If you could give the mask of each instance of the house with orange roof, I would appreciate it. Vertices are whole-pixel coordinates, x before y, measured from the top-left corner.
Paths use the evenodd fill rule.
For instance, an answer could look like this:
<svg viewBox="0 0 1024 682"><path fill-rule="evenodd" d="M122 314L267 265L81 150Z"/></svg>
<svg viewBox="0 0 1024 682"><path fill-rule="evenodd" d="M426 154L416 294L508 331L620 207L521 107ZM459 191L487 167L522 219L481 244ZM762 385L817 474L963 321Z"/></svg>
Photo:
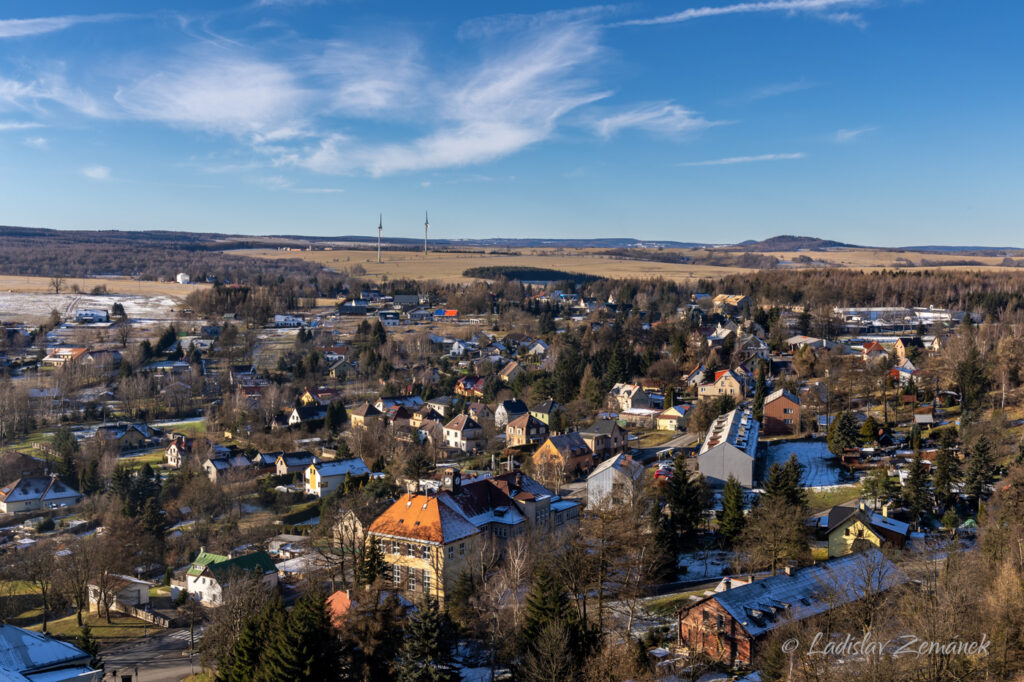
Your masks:
<svg viewBox="0 0 1024 682"><path fill-rule="evenodd" d="M870 341L863 346L862 357L865 362L880 360L886 358L888 354L884 347L878 341Z"/></svg>
<svg viewBox="0 0 1024 682"><path fill-rule="evenodd" d="M73 363L79 360L88 352L88 348L82 347L56 347L51 349L47 355L40 361L42 365L56 367L61 367L67 364Z"/></svg>
<svg viewBox="0 0 1024 682"><path fill-rule="evenodd" d="M378 543L387 565L386 580L409 597L433 596L443 603L445 593L462 573L484 538L491 537L500 543L529 531L535 532L542 538L579 525L581 505L578 501L562 498L533 479L516 471L492 478L479 478L463 485L458 469L447 469L437 493L403 496L369 526L368 535Z"/></svg>
<svg viewBox="0 0 1024 682"><path fill-rule="evenodd" d="M461 510L447 492L434 495L404 494L369 526L368 534L372 541L378 542L386 565L385 581L407 594L434 598L443 604L445 594L465 569L468 561L476 552L482 533Z"/></svg>

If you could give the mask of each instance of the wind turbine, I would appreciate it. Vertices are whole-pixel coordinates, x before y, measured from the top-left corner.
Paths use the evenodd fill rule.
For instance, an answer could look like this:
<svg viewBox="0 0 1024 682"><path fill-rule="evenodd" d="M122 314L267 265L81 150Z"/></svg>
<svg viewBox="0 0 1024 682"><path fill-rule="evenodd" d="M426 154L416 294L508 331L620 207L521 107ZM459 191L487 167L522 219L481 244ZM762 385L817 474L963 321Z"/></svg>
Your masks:
<svg viewBox="0 0 1024 682"><path fill-rule="evenodd" d="M425 221L424 244L424 255L426 255L428 251L428 247L427 238L429 227L429 216L425 211Z"/></svg>
<svg viewBox="0 0 1024 682"><path fill-rule="evenodd" d="M382 213L379 217L378 234L378 241L377 248L378 264L382 263L381 248L382 221Z"/></svg>

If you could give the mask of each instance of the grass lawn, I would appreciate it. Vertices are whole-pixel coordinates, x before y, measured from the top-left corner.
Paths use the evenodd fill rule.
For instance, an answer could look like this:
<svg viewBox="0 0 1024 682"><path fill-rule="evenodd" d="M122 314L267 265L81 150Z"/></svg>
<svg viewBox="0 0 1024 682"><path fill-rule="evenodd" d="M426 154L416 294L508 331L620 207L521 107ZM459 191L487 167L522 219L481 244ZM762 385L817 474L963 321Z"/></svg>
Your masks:
<svg viewBox="0 0 1024 682"><path fill-rule="evenodd" d="M193 436L199 433L205 433L206 429L206 423L204 419L201 421L193 421L167 424L162 427L168 432L182 433L186 435Z"/></svg>
<svg viewBox="0 0 1024 682"><path fill-rule="evenodd" d="M143 454L130 457L121 458L119 462L132 469L142 468L147 462L152 468L156 468L164 462L165 448L157 448Z"/></svg>
<svg viewBox="0 0 1024 682"><path fill-rule="evenodd" d="M814 491L808 490L807 495L809 510L813 513L819 512L832 507L855 499L860 496L860 488L856 485L851 485L830 490Z"/></svg>
<svg viewBox="0 0 1024 682"><path fill-rule="evenodd" d="M684 605L690 602L689 596L702 596L705 590L696 590L687 592L664 595L647 600L644 605L649 612L655 615L666 616L674 614Z"/></svg>
<svg viewBox="0 0 1024 682"><path fill-rule="evenodd" d="M639 448L647 448L656 447L665 443L681 434L676 431L652 431L639 436L638 440L632 443L633 446Z"/></svg>
<svg viewBox="0 0 1024 682"><path fill-rule="evenodd" d="M111 622L108 626L105 618L93 613L83 613L83 622L88 623L92 631L92 635L100 641L110 642L125 641L135 639L163 630L152 624L121 614L112 614ZM69 638L77 636L79 632L76 616L72 615L61 619L50 621L48 625L48 631L51 635ZM37 624L28 628L37 631L41 630L41 625Z"/></svg>

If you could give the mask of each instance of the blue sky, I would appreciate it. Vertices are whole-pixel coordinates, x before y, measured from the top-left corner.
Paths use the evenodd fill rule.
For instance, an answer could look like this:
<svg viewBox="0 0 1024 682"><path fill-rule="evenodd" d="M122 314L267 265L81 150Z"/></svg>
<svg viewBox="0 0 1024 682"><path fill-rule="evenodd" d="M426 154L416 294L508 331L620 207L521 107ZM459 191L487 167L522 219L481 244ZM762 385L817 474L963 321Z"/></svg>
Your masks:
<svg viewBox="0 0 1024 682"><path fill-rule="evenodd" d="M156 3L39 1L0 8L0 224L72 228L173 229L261 234L375 234L377 212L383 212L386 236L418 236L428 209L433 237L629 237L727 243L782 234L806 234L863 244L980 244L1020 246L1024 176L1022 3L999 0L766 0L747 2L642 2L598 6L525 2L500 4L513 14L486 13L500 3L273 0L245 2L178 2L161 10Z"/></svg>

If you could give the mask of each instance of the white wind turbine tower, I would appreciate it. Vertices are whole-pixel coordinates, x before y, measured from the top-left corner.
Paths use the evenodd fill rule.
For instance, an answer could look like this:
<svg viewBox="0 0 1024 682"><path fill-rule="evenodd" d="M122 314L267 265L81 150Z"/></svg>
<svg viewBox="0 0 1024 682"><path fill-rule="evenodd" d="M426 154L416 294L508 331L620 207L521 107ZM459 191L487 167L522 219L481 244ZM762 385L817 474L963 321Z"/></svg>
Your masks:
<svg viewBox="0 0 1024 682"><path fill-rule="evenodd" d="M429 222L429 218L428 213L425 212L425 222L424 245L424 255L426 255L428 251L428 244L427 240L428 238Z"/></svg>
<svg viewBox="0 0 1024 682"><path fill-rule="evenodd" d="M382 213L379 217L378 234L378 242L377 247L378 264L382 263L381 250L382 219Z"/></svg>

